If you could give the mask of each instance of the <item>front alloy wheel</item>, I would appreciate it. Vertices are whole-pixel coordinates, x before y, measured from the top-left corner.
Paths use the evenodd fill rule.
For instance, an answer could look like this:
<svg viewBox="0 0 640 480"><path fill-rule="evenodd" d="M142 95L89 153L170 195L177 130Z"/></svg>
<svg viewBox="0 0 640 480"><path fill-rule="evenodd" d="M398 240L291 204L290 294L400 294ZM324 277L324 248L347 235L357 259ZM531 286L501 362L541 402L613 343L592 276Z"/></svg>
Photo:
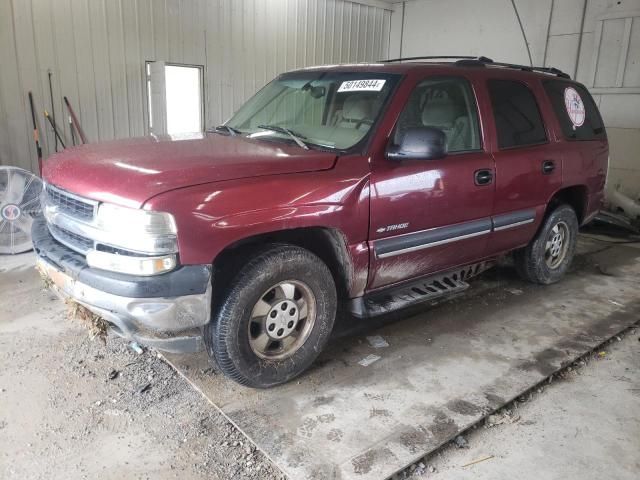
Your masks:
<svg viewBox="0 0 640 480"><path fill-rule="evenodd" d="M265 359L282 360L291 356L305 343L313 328L316 315L316 299L310 287L301 281L289 280L277 284L267 290L253 307L248 331L251 348L256 355Z"/></svg>
<svg viewBox="0 0 640 480"><path fill-rule="evenodd" d="M264 249L243 266L233 280L229 290L205 330L205 342L210 356L226 376L243 385L260 388L266 388L287 382L307 369L319 354L328 340L335 319L337 299L335 284L329 269L316 255L305 249L291 245L272 245Z"/></svg>

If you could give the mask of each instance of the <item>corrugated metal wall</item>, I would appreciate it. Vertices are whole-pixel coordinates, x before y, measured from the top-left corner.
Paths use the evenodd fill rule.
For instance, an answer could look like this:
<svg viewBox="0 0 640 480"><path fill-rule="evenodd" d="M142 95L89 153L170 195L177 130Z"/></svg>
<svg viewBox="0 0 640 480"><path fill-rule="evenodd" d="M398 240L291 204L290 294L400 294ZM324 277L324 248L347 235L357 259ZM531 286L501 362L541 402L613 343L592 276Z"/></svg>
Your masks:
<svg viewBox="0 0 640 480"><path fill-rule="evenodd" d="M63 95L69 98L90 141L144 135L147 115L144 64L148 59L205 66L205 125L216 125L231 115L240 104L278 73L306 65L377 60L387 56L391 12L385 8L343 0L0 0L0 165L16 165L36 171L37 165L27 93L33 90L45 157L53 150L53 134L44 124L43 109L51 110L47 72L52 72L55 107L58 123L65 124L65 134L70 135L63 119Z"/></svg>

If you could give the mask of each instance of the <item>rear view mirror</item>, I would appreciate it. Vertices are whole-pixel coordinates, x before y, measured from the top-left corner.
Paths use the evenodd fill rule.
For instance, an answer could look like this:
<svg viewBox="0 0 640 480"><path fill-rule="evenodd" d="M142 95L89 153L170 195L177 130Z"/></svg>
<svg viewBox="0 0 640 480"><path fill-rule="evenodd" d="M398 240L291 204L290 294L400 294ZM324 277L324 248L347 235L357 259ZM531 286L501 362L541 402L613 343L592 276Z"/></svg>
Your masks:
<svg viewBox="0 0 640 480"><path fill-rule="evenodd" d="M389 145L387 148L386 157L391 160L431 160L445 157L447 153L447 146L446 135L442 130L432 127L413 127L406 130L401 139L399 145Z"/></svg>
<svg viewBox="0 0 640 480"><path fill-rule="evenodd" d="M315 86L310 88L310 94L314 99L318 99L324 97L326 93L326 88L323 86Z"/></svg>

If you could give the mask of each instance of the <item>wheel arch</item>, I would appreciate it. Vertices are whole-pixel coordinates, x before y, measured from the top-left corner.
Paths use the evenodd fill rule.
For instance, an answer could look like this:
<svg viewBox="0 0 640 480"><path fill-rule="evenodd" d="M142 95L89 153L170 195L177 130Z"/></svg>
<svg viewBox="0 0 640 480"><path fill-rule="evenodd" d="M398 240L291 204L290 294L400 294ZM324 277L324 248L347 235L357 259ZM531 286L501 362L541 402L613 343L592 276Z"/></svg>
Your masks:
<svg viewBox="0 0 640 480"><path fill-rule="evenodd" d="M339 229L327 227L302 227L292 229L280 230L249 236L226 246L213 260L213 277L215 282L217 278L230 279L250 257L256 254L269 245L278 244L288 244L307 249L319 257L328 267L334 279L339 299L349 298L349 290L353 274L353 263L348 251L346 237ZM214 288L214 304L224 293L224 289Z"/></svg>
<svg viewBox="0 0 640 480"><path fill-rule="evenodd" d="M588 200L588 188L584 185L572 185L574 186L565 187L555 192L548 202L545 213L545 217L559 205L562 204L568 204L573 208L580 224L584 221L587 212Z"/></svg>

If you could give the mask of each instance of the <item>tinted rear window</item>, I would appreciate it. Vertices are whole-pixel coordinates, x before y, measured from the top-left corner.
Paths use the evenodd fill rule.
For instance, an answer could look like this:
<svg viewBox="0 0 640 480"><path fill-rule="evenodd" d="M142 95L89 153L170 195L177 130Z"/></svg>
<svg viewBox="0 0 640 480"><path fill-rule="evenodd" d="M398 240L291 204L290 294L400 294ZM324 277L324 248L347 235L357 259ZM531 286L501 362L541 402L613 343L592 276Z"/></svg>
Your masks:
<svg viewBox="0 0 640 480"><path fill-rule="evenodd" d="M520 82L501 80L490 80L488 86L497 129L498 143L500 149L538 144L546 142L547 138L541 115L534 95L528 87Z"/></svg>
<svg viewBox="0 0 640 480"><path fill-rule="evenodd" d="M555 113L559 121L565 138L569 140L597 140L605 138L606 134L600 114L591 96L585 88L572 82L554 81L544 81L544 87L551 101Z"/></svg>

